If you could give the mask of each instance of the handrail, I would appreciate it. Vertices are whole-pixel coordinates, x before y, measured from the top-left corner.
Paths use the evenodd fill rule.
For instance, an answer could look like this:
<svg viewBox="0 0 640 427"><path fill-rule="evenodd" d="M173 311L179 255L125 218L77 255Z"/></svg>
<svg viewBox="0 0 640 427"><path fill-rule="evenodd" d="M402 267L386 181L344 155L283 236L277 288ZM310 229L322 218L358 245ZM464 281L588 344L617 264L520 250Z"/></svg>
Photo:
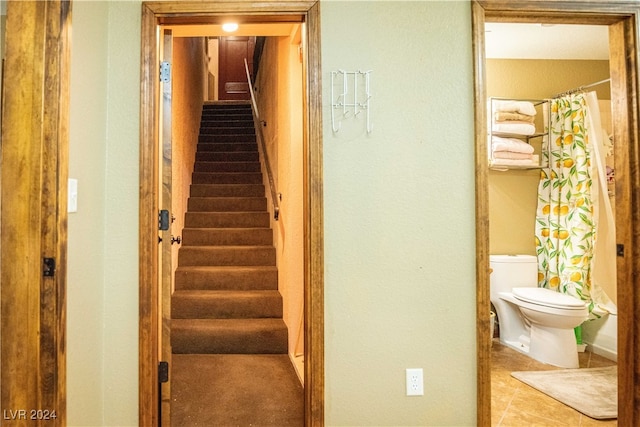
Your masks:
<svg viewBox="0 0 640 427"><path fill-rule="evenodd" d="M264 137L262 129L262 123L259 115L254 93L252 86L248 65L246 57L244 61L251 99L252 109L254 120L254 125L257 130L257 136L260 143L259 146L261 147L268 179L273 207L274 220L279 220L279 205L273 177L267 151L264 140Z"/></svg>

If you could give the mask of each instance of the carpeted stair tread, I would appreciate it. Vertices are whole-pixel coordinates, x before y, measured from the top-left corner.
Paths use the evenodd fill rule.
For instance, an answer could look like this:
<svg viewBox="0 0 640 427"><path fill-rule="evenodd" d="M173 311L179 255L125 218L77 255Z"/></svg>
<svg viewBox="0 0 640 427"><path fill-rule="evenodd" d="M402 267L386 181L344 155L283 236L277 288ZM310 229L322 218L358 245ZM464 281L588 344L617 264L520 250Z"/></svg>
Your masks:
<svg viewBox="0 0 640 427"><path fill-rule="evenodd" d="M281 318L283 313L282 298L279 292L275 290L255 291L232 291L185 290L173 292L172 300L172 319L186 319L191 318L195 319L234 318Z"/></svg>
<svg viewBox="0 0 640 427"><path fill-rule="evenodd" d="M272 246L185 246L180 249L178 256L178 264L181 266L199 266L208 265L215 266L232 265L245 266L268 265L275 265L276 257L275 248Z"/></svg>
<svg viewBox="0 0 640 427"><path fill-rule="evenodd" d="M274 290L278 289L278 272L276 266L178 266L175 273L175 287L176 291L181 290Z"/></svg>
<svg viewBox="0 0 640 427"><path fill-rule="evenodd" d="M263 184L192 184L190 187L190 193L191 197L255 197L260 196L264 197L265 193L265 188Z"/></svg>
<svg viewBox="0 0 640 427"><path fill-rule="evenodd" d="M273 241L273 234L271 228L184 228L182 234L182 246L234 246L249 245L253 246L260 245L272 245Z"/></svg>
<svg viewBox="0 0 640 427"><path fill-rule="evenodd" d="M171 319L171 334L172 352L180 354L188 353L209 354L286 354L288 350L287 327L282 319L272 318L262 319Z"/></svg>
<svg viewBox="0 0 640 427"><path fill-rule="evenodd" d="M267 211L267 201L266 197L191 197L188 201L188 211L193 212L204 212L237 211L243 212L256 211Z"/></svg>
<svg viewBox="0 0 640 427"><path fill-rule="evenodd" d="M185 215L185 227L192 228L218 228L225 227L234 228L245 227L254 228L269 227L270 223L270 217L268 212L187 212Z"/></svg>

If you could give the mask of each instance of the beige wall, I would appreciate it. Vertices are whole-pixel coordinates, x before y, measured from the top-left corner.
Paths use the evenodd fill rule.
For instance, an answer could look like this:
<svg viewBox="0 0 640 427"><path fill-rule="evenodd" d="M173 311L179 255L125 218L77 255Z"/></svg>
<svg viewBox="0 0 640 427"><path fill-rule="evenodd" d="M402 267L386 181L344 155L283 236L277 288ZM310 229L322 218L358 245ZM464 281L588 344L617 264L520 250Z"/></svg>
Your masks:
<svg viewBox="0 0 640 427"><path fill-rule="evenodd" d="M561 60L535 60L487 59L487 96L530 99L545 99L567 90L609 78L609 61ZM490 253L495 254L528 254L535 255L534 234L535 215L537 204L537 192L540 170L528 170L490 171L489 180L490 234ZM602 85L595 88L600 99L610 99L610 91L608 85Z"/></svg>
<svg viewBox="0 0 640 427"><path fill-rule="evenodd" d="M140 2L76 1L73 5L70 140L70 177L78 179L78 212L69 215L68 315L68 426L137 426L138 405L138 245L140 60Z"/></svg>
<svg viewBox="0 0 640 427"><path fill-rule="evenodd" d="M105 332L112 328L123 328L105 314L105 297L112 285L110 277L118 278L120 266L112 263L117 256L106 254L106 240L117 235L107 228L106 205L108 138L107 134L108 90L108 27L109 11L106 3L77 2L73 5L70 104L69 178L78 179L78 211L68 216L67 341L67 401L69 426L105 425L105 408L112 399L106 385L109 374L105 374L106 361L117 349L107 347ZM129 226L136 221L136 217L117 214L122 228L137 232ZM130 365L125 371L129 375L137 375ZM134 329L133 319L129 316L128 328ZM132 351L135 347L124 353L133 358ZM126 387L135 389L135 383L129 383ZM136 255L129 250L131 258ZM131 397L132 389L126 392Z"/></svg>
<svg viewBox="0 0 640 427"><path fill-rule="evenodd" d="M172 74L172 154L172 214L176 217L171 227L171 235L176 236L181 235L184 224L184 215L186 211L199 133L205 84L203 70L206 66L205 59L205 40L201 38L185 38L175 37L173 47ZM172 246L172 264L174 271L177 266L177 256L180 245L176 244Z"/></svg>
<svg viewBox="0 0 640 427"><path fill-rule="evenodd" d="M474 157L473 92L470 5L467 1L357 2L321 2L324 142L326 415L327 426L475 425L476 382ZM331 97L329 84L331 70L371 71L371 134L367 134L363 115L342 121L341 130L333 135L330 120ZM405 368L424 368L425 396L405 397Z"/></svg>
<svg viewBox="0 0 640 427"><path fill-rule="evenodd" d="M278 222L272 221L274 240L277 250L279 289L283 297L284 309L284 319L288 327L289 337L289 354L294 356L303 352L303 347L300 343L303 337L302 322L304 272L303 259L303 184L302 180L303 166L303 137L302 126L303 118L302 67L298 47L300 43L299 32L295 31L292 36L267 38L264 48L256 84L260 116L268 124L263 130L276 185L276 191L282 195L280 203L280 216Z"/></svg>
<svg viewBox="0 0 640 427"><path fill-rule="evenodd" d="M470 7L468 2L355 2L323 1L321 5L322 62L324 131L326 426L407 425L475 425L476 376L473 98ZM79 178L79 210L69 221L69 425L135 426L138 419L138 194L140 78L140 1L84 2L74 2L72 53L71 177ZM368 136L360 119L343 123L341 133L331 134L329 72L340 68L348 70L372 70L372 133ZM424 368L425 397L405 397L405 368Z"/></svg>

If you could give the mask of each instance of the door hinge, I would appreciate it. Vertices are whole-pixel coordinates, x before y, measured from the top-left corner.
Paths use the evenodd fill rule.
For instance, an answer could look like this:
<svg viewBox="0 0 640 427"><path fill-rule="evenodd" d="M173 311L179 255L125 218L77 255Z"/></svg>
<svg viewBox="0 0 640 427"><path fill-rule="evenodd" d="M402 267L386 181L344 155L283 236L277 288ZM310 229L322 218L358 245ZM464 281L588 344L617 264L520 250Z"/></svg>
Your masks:
<svg viewBox="0 0 640 427"><path fill-rule="evenodd" d="M161 383L165 383L169 381L169 366L168 362L164 361L160 361L158 367L158 382Z"/></svg>
<svg viewBox="0 0 640 427"><path fill-rule="evenodd" d="M622 244L616 244L616 255L619 257L624 257L624 245Z"/></svg>
<svg viewBox="0 0 640 427"><path fill-rule="evenodd" d="M170 224L170 218L169 211L167 210L160 210L158 214L158 229L164 231L169 230Z"/></svg>
<svg viewBox="0 0 640 427"><path fill-rule="evenodd" d="M160 81L164 83L166 83L170 82L171 76L171 64L166 61L162 61L160 65Z"/></svg>
<svg viewBox="0 0 640 427"><path fill-rule="evenodd" d="M55 271L56 267L55 258L45 258L47 257L43 258L43 276L46 277L51 277L55 275Z"/></svg>

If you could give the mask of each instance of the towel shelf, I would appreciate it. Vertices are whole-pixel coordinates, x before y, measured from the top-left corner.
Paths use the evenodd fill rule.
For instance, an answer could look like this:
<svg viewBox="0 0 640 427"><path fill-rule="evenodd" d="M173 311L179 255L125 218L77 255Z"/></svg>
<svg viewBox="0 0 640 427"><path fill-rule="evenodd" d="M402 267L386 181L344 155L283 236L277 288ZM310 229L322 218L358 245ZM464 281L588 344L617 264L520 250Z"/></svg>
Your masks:
<svg viewBox="0 0 640 427"><path fill-rule="evenodd" d="M548 99L524 99L491 97L488 104L487 127L489 168L497 171L540 169L546 167L540 163L544 160L543 151L548 149L548 133L550 112ZM519 140L534 147L532 162L496 158L492 146L493 136ZM495 125L495 113L497 109L496 102L523 104L523 114L536 117L535 121L525 123L513 119L513 132L498 131ZM509 121L501 121L499 127L509 127L504 124L510 125ZM528 124L533 125L534 129Z"/></svg>

